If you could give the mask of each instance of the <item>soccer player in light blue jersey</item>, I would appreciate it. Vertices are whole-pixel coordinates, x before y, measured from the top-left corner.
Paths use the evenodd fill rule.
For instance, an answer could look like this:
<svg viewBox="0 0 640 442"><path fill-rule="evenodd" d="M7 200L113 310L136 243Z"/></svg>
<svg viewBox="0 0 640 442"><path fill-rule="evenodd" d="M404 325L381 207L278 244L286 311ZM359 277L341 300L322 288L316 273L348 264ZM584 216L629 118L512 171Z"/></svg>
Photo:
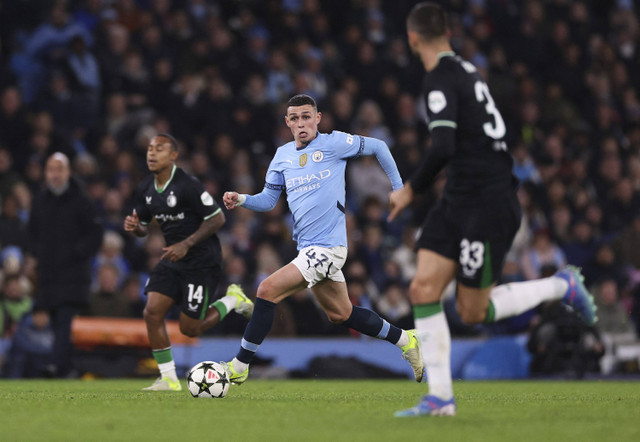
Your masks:
<svg viewBox="0 0 640 442"><path fill-rule="evenodd" d="M419 346L414 330L403 330L390 324L372 311L354 305L350 302L342 269L347 257L347 239L345 217L345 168L348 160L364 155L375 155L391 181L393 190L401 189L403 184L394 160L386 144L377 139L335 131L330 134L318 133L318 127L321 117L314 99L306 95L296 95L288 101L285 121L295 140L279 147L269 167L263 191L255 196L226 191L222 200L228 210L240 206L257 211L267 211L274 208L282 192L286 192L288 204L294 217L293 239L297 242L299 253L294 260L268 277L259 285L253 315L245 331L238 354L230 363L224 363L232 383L239 384L247 380L250 362L272 326L276 303L309 286L332 323L340 324L370 336L386 340L399 347L412 367L416 381L422 381L424 367Z"/></svg>

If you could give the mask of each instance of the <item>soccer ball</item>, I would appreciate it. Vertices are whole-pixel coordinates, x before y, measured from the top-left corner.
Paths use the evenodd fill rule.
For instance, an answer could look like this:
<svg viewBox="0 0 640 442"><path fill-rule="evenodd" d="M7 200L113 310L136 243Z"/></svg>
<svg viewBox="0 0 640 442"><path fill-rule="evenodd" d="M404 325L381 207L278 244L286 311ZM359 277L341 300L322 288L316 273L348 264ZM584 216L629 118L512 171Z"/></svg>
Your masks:
<svg viewBox="0 0 640 442"><path fill-rule="evenodd" d="M199 363L192 368L187 376L188 388L193 397L198 398L222 398L226 396L230 385L230 382L224 367L218 363L210 361L205 361Z"/></svg>

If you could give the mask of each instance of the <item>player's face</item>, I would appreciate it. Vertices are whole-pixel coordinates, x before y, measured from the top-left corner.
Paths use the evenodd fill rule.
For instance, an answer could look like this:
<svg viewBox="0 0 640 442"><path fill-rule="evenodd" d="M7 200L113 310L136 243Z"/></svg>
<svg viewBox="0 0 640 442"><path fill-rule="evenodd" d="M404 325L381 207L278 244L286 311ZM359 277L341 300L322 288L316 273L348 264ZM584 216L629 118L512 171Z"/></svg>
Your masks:
<svg viewBox="0 0 640 442"><path fill-rule="evenodd" d="M157 136L152 138L148 146L147 153L147 164L150 172L154 173L158 173L168 168L173 166L178 155L177 151L172 150L170 141L166 138Z"/></svg>
<svg viewBox="0 0 640 442"><path fill-rule="evenodd" d="M321 119L321 113L316 111L311 105L304 105L302 106L292 106L288 107L285 119L287 125L290 129L298 146L302 146L308 144L316 137L319 123Z"/></svg>

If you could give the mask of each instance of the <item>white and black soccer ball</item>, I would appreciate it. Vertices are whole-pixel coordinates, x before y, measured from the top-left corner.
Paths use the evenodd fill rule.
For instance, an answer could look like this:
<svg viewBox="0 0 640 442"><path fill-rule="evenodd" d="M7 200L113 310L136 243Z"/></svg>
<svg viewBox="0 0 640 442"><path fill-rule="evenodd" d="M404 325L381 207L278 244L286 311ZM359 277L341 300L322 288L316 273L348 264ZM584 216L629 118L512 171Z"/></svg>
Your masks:
<svg viewBox="0 0 640 442"><path fill-rule="evenodd" d="M189 372L187 378L188 384L188 388L193 397L198 398L221 398L225 397L229 389L230 383L228 376L223 366L218 363L210 361L203 361L194 366Z"/></svg>

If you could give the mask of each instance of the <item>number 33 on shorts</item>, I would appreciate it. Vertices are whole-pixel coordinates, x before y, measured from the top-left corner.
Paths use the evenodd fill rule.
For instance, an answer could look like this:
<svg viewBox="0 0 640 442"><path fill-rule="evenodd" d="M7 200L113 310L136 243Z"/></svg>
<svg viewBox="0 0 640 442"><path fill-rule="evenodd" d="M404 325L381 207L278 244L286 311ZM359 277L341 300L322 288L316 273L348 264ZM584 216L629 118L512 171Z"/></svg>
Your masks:
<svg viewBox="0 0 640 442"><path fill-rule="evenodd" d="M483 243L479 241L470 241L464 237L460 244L460 254L459 261L464 275L468 277L473 277L476 273L484 264L484 259L485 247Z"/></svg>

